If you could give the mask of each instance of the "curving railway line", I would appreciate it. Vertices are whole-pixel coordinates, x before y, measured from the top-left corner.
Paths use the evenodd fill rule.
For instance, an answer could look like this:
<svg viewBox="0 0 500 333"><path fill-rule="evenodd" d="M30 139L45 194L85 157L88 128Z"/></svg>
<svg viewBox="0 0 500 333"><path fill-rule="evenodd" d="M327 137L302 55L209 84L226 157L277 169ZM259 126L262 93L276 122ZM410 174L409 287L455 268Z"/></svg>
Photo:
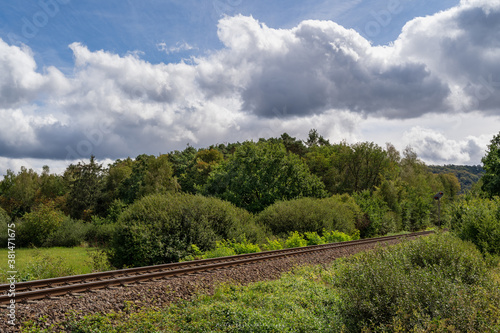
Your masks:
<svg viewBox="0 0 500 333"><path fill-rule="evenodd" d="M149 281L219 269L227 267L251 264L257 262L277 259L285 257L307 254L314 252L327 251L331 249L351 247L364 244L371 244L404 238L421 236L433 233L433 231L427 231L410 234L366 239L360 240L303 247L254 253L225 257L191 261L110 271L80 275L15 283L15 297L7 295L11 285L7 284L0 285L0 304L7 304L14 298L18 302L47 298L69 294L80 293L93 290L127 285L144 281Z"/></svg>

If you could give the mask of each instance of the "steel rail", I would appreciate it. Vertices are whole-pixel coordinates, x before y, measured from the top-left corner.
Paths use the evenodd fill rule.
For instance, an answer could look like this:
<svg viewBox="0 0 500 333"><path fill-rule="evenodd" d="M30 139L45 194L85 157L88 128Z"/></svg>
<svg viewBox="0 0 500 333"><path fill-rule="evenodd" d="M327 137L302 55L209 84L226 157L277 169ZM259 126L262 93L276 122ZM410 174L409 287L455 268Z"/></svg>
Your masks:
<svg viewBox="0 0 500 333"><path fill-rule="evenodd" d="M39 299L48 297L80 292L137 282L157 279L205 271L226 267L248 264L255 262L275 259L293 255L299 255L319 251L324 251L332 249L388 241L401 238L421 236L433 233L433 231L425 231L416 233L382 237L304 247L260 252L247 254L167 264L95 273L16 283L14 296L9 296L10 284L0 285L0 291L5 292L0 297L0 304L8 304L13 298L17 302L25 300ZM47 288L32 290L32 288L48 287Z"/></svg>

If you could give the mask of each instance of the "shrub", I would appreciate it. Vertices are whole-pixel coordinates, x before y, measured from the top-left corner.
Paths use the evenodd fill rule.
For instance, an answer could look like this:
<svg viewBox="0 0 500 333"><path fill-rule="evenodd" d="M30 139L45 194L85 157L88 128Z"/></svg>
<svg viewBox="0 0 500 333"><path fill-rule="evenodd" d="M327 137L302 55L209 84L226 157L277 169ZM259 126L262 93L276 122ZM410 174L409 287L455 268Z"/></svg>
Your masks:
<svg viewBox="0 0 500 333"><path fill-rule="evenodd" d="M491 318L497 318L500 313L500 294L497 287L488 280L486 266L479 251L471 243L466 243L448 234L432 236L403 244L387 249L382 249L360 255L341 261L335 262L336 269L331 278L341 295L343 305L341 311L349 331L373 330L388 331L433 331L441 326L451 328L461 332L478 331L491 331Z"/></svg>
<svg viewBox="0 0 500 333"><path fill-rule="evenodd" d="M358 232L354 234L358 236L356 237L352 237L344 233L337 231L331 231L329 232L325 230L323 230L323 236L322 236L325 243L330 243L339 242L350 241L355 239L359 239L359 230Z"/></svg>
<svg viewBox="0 0 500 333"><path fill-rule="evenodd" d="M260 224L269 228L273 234L281 236L287 235L290 231L321 233L322 229L333 230L337 230L351 234L355 231L355 225L357 220L361 218L361 212L359 208L351 197L346 195L322 199L304 198L288 201L284 201L276 203L270 206L256 216L256 221Z"/></svg>
<svg viewBox="0 0 500 333"><path fill-rule="evenodd" d="M305 232L304 235L306 239L308 247L310 245L318 245L325 244L325 242L324 238L323 238L315 232Z"/></svg>
<svg viewBox="0 0 500 333"><path fill-rule="evenodd" d="M267 251L276 250L280 250L284 248L284 241L280 239L272 239L266 238L266 243L262 245L263 250Z"/></svg>
<svg viewBox="0 0 500 333"><path fill-rule="evenodd" d="M285 248L289 248L302 247L307 246L307 242L299 232L296 231L289 234L291 235L286 239L285 244Z"/></svg>
<svg viewBox="0 0 500 333"><path fill-rule="evenodd" d="M398 226L400 223L396 214L390 211L388 206L381 196L375 196L370 191L366 190L362 192L354 194L354 197L357 203L365 214L369 221L369 223L366 228L364 228L362 233L364 237L372 237L378 235L386 235L384 234L400 231Z"/></svg>
<svg viewBox="0 0 500 333"><path fill-rule="evenodd" d="M40 247L44 245L62 224L66 217L63 212L55 209L50 205L44 205L42 204L33 211L24 215L16 224L17 232L16 242L17 240L19 247L34 245L32 246Z"/></svg>
<svg viewBox="0 0 500 333"><path fill-rule="evenodd" d="M8 238L8 226L11 222L11 220L7 212L0 207L0 243L3 249L7 246Z"/></svg>
<svg viewBox="0 0 500 333"><path fill-rule="evenodd" d="M452 230L456 232L458 236L462 239L473 242L481 251L496 255L500 255L500 198L486 199L468 197L456 203L452 206L450 214L451 218L450 224Z"/></svg>
<svg viewBox="0 0 500 333"><path fill-rule="evenodd" d="M110 242L116 229L117 224L111 220L101 218L94 216L92 219L92 223L90 223L85 235L85 240L90 244L94 246L107 246Z"/></svg>
<svg viewBox="0 0 500 333"><path fill-rule="evenodd" d="M85 238L90 226L91 225L80 220L74 220L69 217L65 217L63 221L59 227L47 237L43 244L42 243L43 247L72 247L77 246L84 242Z"/></svg>
<svg viewBox="0 0 500 333"><path fill-rule="evenodd" d="M240 242L245 235L250 241L257 242L264 238L262 230L254 223L252 215L246 211L219 199L186 194L172 194L160 195L156 194L142 198L127 208L120 216L111 244L111 263L117 267L150 265L177 261L187 255L191 244L196 244L203 251L213 249L217 240L228 239L234 239Z"/></svg>

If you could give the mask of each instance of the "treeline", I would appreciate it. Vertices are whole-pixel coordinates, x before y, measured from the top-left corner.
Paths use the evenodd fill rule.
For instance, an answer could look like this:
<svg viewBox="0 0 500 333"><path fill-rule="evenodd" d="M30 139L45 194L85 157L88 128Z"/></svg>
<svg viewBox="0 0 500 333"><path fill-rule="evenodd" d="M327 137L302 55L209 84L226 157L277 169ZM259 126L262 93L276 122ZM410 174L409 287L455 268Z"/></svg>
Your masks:
<svg viewBox="0 0 500 333"><path fill-rule="evenodd" d="M0 184L0 218L17 221L19 246L73 245L82 241L94 244L114 244L114 256L118 265L131 265L117 258L127 256L126 251L133 251L136 239L147 239L142 256L156 259L147 262L173 261L188 255L192 243L205 250L213 248L217 240L246 237L255 242L274 236L283 236L292 231L317 232L337 230L351 234L358 229L363 238L393 232L418 230L440 223L434 194L440 191L445 193L440 205L443 212L457 199L461 189L457 177L452 173L433 174L410 147L399 153L391 143L383 147L372 142L348 143L331 143L312 129L307 139L302 141L285 134L276 138L216 145L201 149L191 147L159 156L145 155L119 160L105 167L91 157L89 162L70 165L62 175L54 174L45 166L41 174L23 167L17 174L9 170Z"/></svg>
<svg viewBox="0 0 500 333"><path fill-rule="evenodd" d="M467 166L469 165L447 165L441 166L431 165L428 166L430 171L436 174L454 174L457 178L461 186L461 193L465 193L472 189L473 185L478 183L482 176L484 175L485 171L481 165Z"/></svg>

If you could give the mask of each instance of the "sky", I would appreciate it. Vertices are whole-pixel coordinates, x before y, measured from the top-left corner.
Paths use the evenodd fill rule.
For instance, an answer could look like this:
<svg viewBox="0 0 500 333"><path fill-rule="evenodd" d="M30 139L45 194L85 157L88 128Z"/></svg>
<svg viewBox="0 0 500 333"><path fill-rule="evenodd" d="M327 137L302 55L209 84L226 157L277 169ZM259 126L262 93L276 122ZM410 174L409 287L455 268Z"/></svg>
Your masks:
<svg viewBox="0 0 500 333"><path fill-rule="evenodd" d="M146 154L156 155L192 146L202 148L213 144L278 137L283 133L305 140L310 129L315 129L332 143L370 141L384 147L388 141L401 151L410 145L427 164L479 165L490 141L500 130L500 0L307 0L208 0L204 1L184 0L19 0L0 2L0 176L10 169L16 172L23 166L40 171L43 165L50 166L52 172L62 172L69 164L88 159L92 154L105 165L117 159Z"/></svg>

